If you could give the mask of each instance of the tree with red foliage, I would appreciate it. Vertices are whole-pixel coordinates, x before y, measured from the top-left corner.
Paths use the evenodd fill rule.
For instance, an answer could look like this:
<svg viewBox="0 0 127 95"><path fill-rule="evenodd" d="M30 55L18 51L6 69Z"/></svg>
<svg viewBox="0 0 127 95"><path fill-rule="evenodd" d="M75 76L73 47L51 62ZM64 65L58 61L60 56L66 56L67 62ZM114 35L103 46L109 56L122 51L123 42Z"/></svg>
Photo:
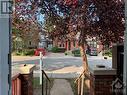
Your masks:
<svg viewBox="0 0 127 95"><path fill-rule="evenodd" d="M49 18L48 19L46 19L47 23L51 22L50 23L47 27L51 26L56 25L56 29L50 28L54 30L52 32L48 32L49 34L52 38L58 37L61 39L62 37L69 38L67 37L74 38L78 33L78 43L80 48L83 61L84 70L88 71L88 64L86 54L85 55L84 43L87 44L86 39L89 37L95 37L100 40L105 44L109 44L112 42L114 43L123 41L123 36L125 28L124 25L125 25L124 20L125 20L124 15L124 0L42 0L44 1L36 0L32 0L33 9L40 8L42 14L45 14L45 18ZM50 21L49 19L50 17Z"/></svg>
<svg viewBox="0 0 127 95"><path fill-rule="evenodd" d="M34 41L36 45L37 43L39 38L37 37L39 37L39 33L41 28L38 24L37 19L36 21L35 15L37 8L38 7L35 7L34 3L30 2L31 1L20 0L16 0L14 3L14 8L15 6L12 16L12 40L14 41L15 38L20 37L22 40L23 47L21 48L25 49L29 48L27 46L29 45L27 45L30 40L31 42L31 38L32 37L35 39L32 39L33 43ZM13 47L15 48L15 44ZM33 35L30 37L31 36L28 35Z"/></svg>
<svg viewBox="0 0 127 95"><path fill-rule="evenodd" d="M124 25L125 25L124 20L125 20L124 15L124 0L52 0L57 2L53 5L51 6L57 5L60 12L61 12L65 15L62 16L64 17L63 21L65 21L66 29L68 30L64 30L64 31L64 35L68 35L68 34L73 35L69 37L74 37L77 33L80 34L79 37L78 41L81 52L81 53L83 60L84 69L87 70L88 70L88 66L87 59L84 48L84 43L87 44L85 40L89 37L95 37L103 42L103 44L118 43L123 41L123 37L125 28ZM57 35L62 36L63 34L59 31L54 31L58 33L52 33L51 33L53 37L59 36ZM57 11L56 14L54 10L53 9L54 14L58 16ZM53 22L52 23L53 25Z"/></svg>

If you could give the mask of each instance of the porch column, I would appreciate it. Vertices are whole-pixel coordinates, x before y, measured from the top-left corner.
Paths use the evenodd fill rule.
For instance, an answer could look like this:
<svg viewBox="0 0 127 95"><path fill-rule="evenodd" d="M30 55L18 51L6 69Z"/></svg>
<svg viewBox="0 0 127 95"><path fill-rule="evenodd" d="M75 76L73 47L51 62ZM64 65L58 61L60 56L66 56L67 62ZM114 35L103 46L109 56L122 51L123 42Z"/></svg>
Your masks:
<svg viewBox="0 0 127 95"><path fill-rule="evenodd" d="M10 48L11 48L10 44L9 40L10 42L10 29L11 31L10 26L10 20L9 13L6 11L10 11L7 9L10 5L8 1L10 0L0 0L0 95L11 95L11 89L10 85L11 81L11 63L10 65L11 61Z"/></svg>
<svg viewBox="0 0 127 95"><path fill-rule="evenodd" d="M124 82L126 87L125 86L124 92L125 94L123 95L126 95L127 91L127 0L125 0L125 16L126 22L125 20L126 25L125 29L126 28L125 32L125 36L124 49L124 76L123 74L124 78Z"/></svg>

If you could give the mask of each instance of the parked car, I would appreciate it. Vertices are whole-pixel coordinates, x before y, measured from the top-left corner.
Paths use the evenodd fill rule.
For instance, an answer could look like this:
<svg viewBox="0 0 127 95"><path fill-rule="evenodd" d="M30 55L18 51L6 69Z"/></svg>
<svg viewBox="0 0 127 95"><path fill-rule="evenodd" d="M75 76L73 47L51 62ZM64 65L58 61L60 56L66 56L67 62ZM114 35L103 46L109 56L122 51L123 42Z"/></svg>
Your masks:
<svg viewBox="0 0 127 95"><path fill-rule="evenodd" d="M97 50L97 48L91 48L90 51L90 55L93 56L97 56L98 55Z"/></svg>
<svg viewBox="0 0 127 95"><path fill-rule="evenodd" d="M40 54L41 51L44 57L45 53L46 55L46 50L43 48L37 48L35 51L34 55L37 56L41 55Z"/></svg>

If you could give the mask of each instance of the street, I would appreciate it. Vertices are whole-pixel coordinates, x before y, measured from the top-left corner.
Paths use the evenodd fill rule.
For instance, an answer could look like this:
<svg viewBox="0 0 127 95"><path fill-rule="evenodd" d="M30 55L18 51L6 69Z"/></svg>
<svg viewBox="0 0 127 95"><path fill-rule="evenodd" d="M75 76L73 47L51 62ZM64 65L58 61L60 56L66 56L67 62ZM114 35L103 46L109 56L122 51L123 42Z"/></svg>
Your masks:
<svg viewBox="0 0 127 95"><path fill-rule="evenodd" d="M49 77L53 73L52 78L54 74L55 76L53 77L64 77L62 76L67 77L76 77L76 74L78 74L82 72L82 58L80 57L66 56L62 53L58 54L60 53L53 54L55 53L52 53L48 54L49 55L43 57L43 68L46 72L46 73L50 74ZM12 67L13 67L19 64L35 64L36 66L36 68L34 72L36 77L37 76L39 75L39 58L41 57L37 56L35 56L29 57L31 56L27 56L25 57L12 57ZM111 67L112 61L111 57L110 59L103 59L103 57L101 56L88 56L88 63L90 66L94 66L98 64L102 64L106 66ZM58 75L55 75L56 74Z"/></svg>

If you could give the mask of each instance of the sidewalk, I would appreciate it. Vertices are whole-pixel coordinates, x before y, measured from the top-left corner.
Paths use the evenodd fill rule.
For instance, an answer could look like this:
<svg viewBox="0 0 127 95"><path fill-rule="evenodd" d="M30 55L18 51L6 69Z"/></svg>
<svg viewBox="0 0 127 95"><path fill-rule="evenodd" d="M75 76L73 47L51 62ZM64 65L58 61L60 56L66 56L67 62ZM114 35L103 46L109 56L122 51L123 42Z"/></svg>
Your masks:
<svg viewBox="0 0 127 95"><path fill-rule="evenodd" d="M53 95L74 95L74 93L73 92L70 84L67 80L63 79L55 79L54 82L54 84L52 88L51 87L51 91L50 94Z"/></svg>
<svg viewBox="0 0 127 95"><path fill-rule="evenodd" d="M12 62L23 61L32 60L39 59L41 57L37 56L12 56Z"/></svg>
<svg viewBox="0 0 127 95"><path fill-rule="evenodd" d="M69 67L65 67L55 70L47 71L46 69L45 71L49 78L76 78L80 75L83 70L83 68L81 67L71 66L67 66ZM40 74L39 67L35 67L38 69L34 71L34 75L35 77L39 77L39 72Z"/></svg>

